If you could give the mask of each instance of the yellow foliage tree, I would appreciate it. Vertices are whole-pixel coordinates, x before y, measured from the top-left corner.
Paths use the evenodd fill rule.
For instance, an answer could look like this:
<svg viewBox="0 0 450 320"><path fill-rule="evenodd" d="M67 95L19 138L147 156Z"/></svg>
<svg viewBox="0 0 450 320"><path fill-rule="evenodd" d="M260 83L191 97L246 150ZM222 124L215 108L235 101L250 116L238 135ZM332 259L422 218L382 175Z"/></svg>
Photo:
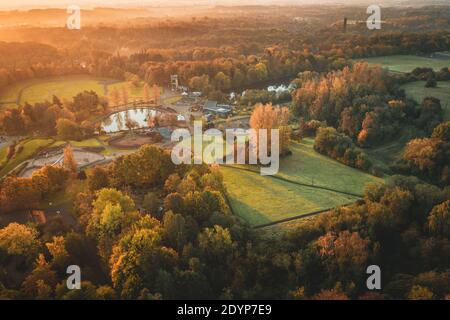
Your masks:
<svg viewBox="0 0 450 320"><path fill-rule="evenodd" d="M69 145L64 149L64 153L63 166L64 168L74 173L77 171L78 166L74 157L73 150L71 146Z"/></svg>
<svg viewBox="0 0 450 320"><path fill-rule="evenodd" d="M280 149L280 153L282 154L286 152L289 144L290 138L290 127L288 126L289 116L289 109L286 107L281 108L275 107L270 103L265 105L261 104L256 105L250 119L250 124L251 128L255 130L259 137L259 129L267 129L268 134L267 138L268 144L269 149L271 145L271 137L270 130L275 129L279 129Z"/></svg>

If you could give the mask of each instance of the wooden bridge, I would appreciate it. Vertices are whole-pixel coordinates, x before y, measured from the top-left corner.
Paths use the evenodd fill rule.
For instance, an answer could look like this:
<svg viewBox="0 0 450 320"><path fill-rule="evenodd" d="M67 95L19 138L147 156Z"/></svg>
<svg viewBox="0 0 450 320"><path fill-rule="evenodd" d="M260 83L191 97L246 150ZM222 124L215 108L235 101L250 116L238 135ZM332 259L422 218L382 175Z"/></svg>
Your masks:
<svg viewBox="0 0 450 320"><path fill-rule="evenodd" d="M158 111L164 113L176 113L176 111L168 107L164 107L163 105L153 103L142 100L138 100L127 104L124 104L113 107L110 107L107 113L98 117L90 122L93 124L100 122L106 119L112 115L121 112L136 109L150 109Z"/></svg>

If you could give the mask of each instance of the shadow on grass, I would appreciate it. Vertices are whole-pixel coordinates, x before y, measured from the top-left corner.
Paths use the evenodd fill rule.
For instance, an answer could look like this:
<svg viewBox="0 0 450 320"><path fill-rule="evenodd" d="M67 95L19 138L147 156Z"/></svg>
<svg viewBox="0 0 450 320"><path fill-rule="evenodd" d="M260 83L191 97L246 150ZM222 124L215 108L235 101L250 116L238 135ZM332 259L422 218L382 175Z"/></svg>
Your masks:
<svg viewBox="0 0 450 320"><path fill-rule="evenodd" d="M253 227L257 225L266 224L274 221L268 218L264 214L252 207L240 201L236 198L232 196L228 195L228 199L231 206L232 212L244 222Z"/></svg>

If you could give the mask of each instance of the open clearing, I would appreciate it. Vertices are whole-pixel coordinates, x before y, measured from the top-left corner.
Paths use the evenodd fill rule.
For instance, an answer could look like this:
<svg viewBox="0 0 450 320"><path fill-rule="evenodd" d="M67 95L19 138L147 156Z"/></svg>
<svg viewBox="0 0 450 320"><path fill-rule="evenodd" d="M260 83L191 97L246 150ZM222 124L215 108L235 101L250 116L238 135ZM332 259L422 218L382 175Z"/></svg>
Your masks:
<svg viewBox="0 0 450 320"><path fill-rule="evenodd" d="M410 72L418 67L424 67L433 68L436 72L445 67L450 67L450 54L443 52L434 54L432 57L417 56L413 55L396 55L376 57L366 58L361 60L367 61L371 65L380 65L385 68L392 72L399 72L401 73Z"/></svg>
<svg viewBox="0 0 450 320"><path fill-rule="evenodd" d="M401 158L403 150L409 141L416 138L422 138L427 136L425 132L412 125L404 125L396 135L396 138L391 141L385 143L385 144L364 150L369 157L373 164L376 165L383 170L386 174L392 174L390 167L390 165L394 163Z"/></svg>
<svg viewBox="0 0 450 320"><path fill-rule="evenodd" d="M301 143L293 143L291 149L294 154L281 161L280 172L276 177L262 176L258 172L251 172L231 167L221 167L230 202L234 213L253 226L257 226L319 211L347 204L355 201L360 197L346 194L346 192L362 195L365 185L369 183L383 183L383 179L378 178L341 164L317 153L313 149L313 139L306 139ZM322 187L336 190L336 192L319 188ZM311 185L314 177L314 187L305 185ZM283 180L284 178L293 182ZM306 184L301 185L295 183Z"/></svg>
<svg viewBox="0 0 450 320"><path fill-rule="evenodd" d="M234 213L251 225L256 226L281 220L333 207L354 201L358 198L341 194L298 185L268 177L261 176L257 173L248 172L233 168L227 167L222 167L222 169L229 199Z"/></svg>
<svg viewBox="0 0 450 320"><path fill-rule="evenodd" d="M361 171L342 164L331 158L321 155L314 150L314 140L310 138L304 138L301 143L292 143L290 149L293 154L281 160L280 165L280 169L278 176L301 183L310 184L317 186L324 187L340 191L358 194L363 194L364 187L368 183L383 183L383 179L371 175Z"/></svg>
<svg viewBox="0 0 450 320"><path fill-rule="evenodd" d="M33 103L42 102L46 100L52 101L53 95L55 95L62 100L66 99L70 100L77 94L85 90L93 90L100 96L107 96L112 88L120 88L125 87L129 90L131 98L140 94L142 90L138 87L133 89L128 82L121 82L116 80L104 78L99 78L86 75L76 75L74 76L69 76L53 77L41 79L35 79L22 81L4 88L0 91L0 107L4 108L26 103L24 102Z"/></svg>
<svg viewBox="0 0 450 320"><path fill-rule="evenodd" d="M450 120L450 81L444 81L438 82L436 88L425 88L425 81L419 81L415 82L412 82L404 85L400 88L404 89L407 96L413 99L420 104L425 97L434 97L440 100L442 108L445 110L444 116L446 120Z"/></svg>

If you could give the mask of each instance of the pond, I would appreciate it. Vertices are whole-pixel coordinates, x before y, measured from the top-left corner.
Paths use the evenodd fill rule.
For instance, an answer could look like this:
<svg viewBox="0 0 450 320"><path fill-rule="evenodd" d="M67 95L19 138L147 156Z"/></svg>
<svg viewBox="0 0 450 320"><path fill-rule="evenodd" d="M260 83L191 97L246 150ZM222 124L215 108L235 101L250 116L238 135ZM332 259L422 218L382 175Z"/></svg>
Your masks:
<svg viewBox="0 0 450 320"><path fill-rule="evenodd" d="M149 127L148 120L153 117L157 117L161 116L161 112L152 109L144 108L138 109L133 109L116 113L113 114L102 122L101 127L104 132L109 133L113 133L121 131L133 129L137 129Z"/></svg>

